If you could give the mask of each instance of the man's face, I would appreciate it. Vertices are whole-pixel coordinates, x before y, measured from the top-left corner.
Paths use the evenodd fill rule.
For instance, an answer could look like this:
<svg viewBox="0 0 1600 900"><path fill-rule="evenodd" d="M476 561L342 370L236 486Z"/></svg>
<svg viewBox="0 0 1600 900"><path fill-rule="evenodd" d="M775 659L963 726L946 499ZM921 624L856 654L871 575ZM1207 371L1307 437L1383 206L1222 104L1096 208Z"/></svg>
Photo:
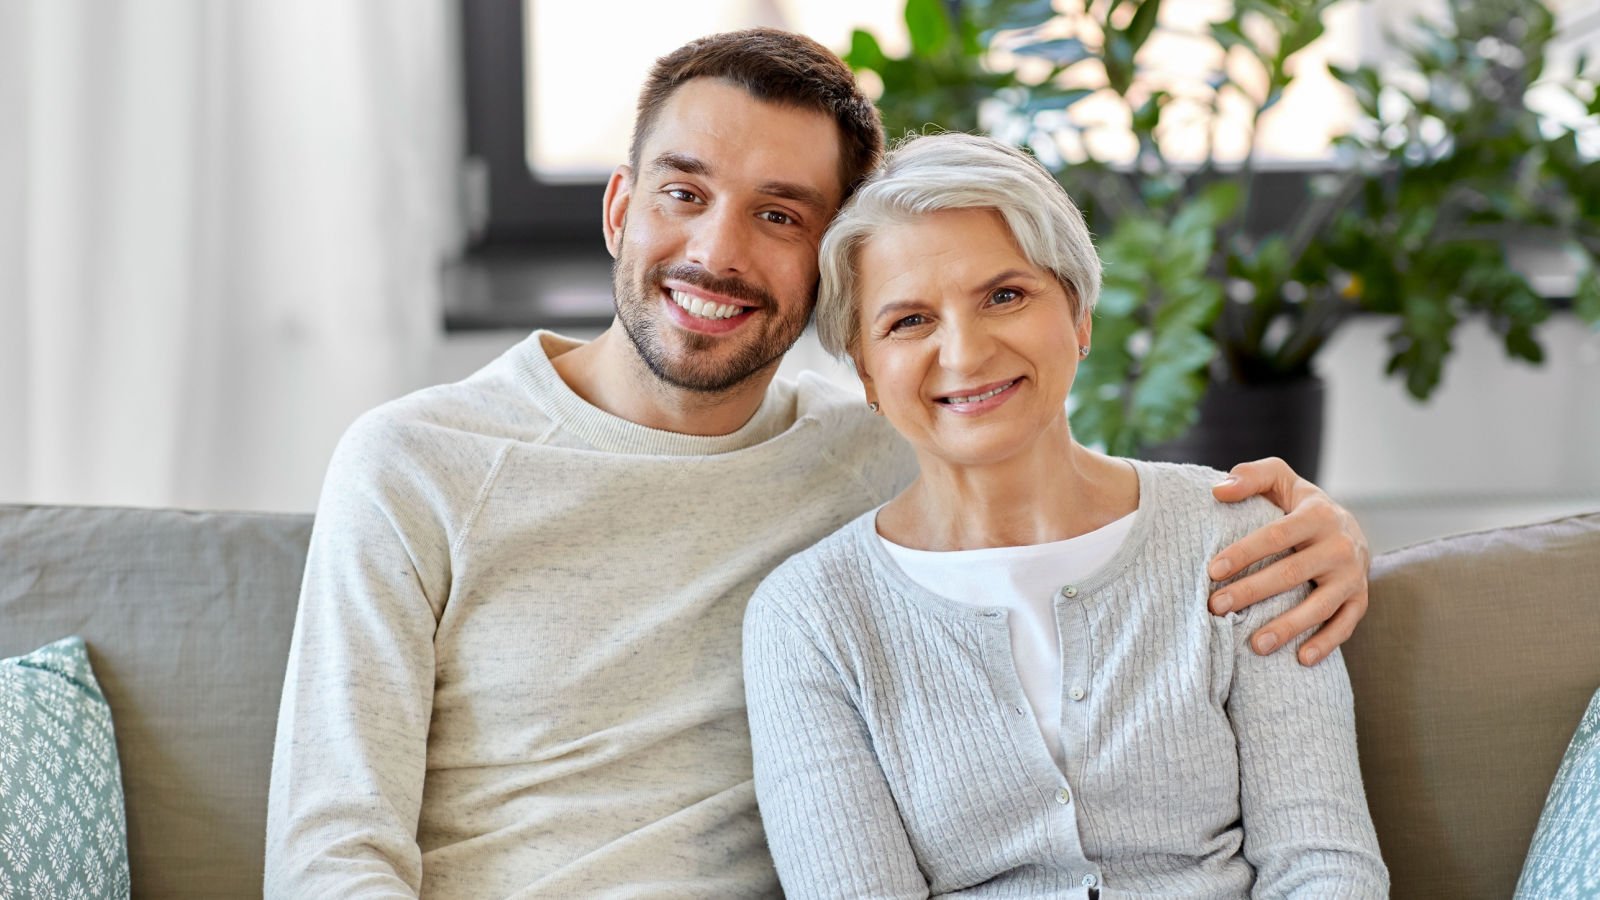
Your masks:
<svg viewBox="0 0 1600 900"><path fill-rule="evenodd" d="M613 280L618 319L648 367L665 383L706 394L727 391L775 365L803 331L814 299L819 239L840 203L840 140L836 124L824 113L762 102L732 83L703 77L684 84L670 96L641 148L637 173L620 167L607 189L606 238L615 262Z"/></svg>

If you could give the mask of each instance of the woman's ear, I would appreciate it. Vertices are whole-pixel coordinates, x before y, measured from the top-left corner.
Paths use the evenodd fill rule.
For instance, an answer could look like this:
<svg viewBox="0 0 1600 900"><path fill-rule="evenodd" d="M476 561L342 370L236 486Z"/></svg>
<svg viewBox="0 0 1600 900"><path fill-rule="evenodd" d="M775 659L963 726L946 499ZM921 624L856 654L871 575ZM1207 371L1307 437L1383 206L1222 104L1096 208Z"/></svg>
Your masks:
<svg viewBox="0 0 1600 900"><path fill-rule="evenodd" d="M607 183L603 200L603 226L606 245L610 254L614 259L619 257L621 242L633 185L633 173L628 165L620 165L615 169Z"/></svg>
<svg viewBox="0 0 1600 900"><path fill-rule="evenodd" d="M871 377L863 366L859 353L852 352L851 357L854 369L863 386L868 403L877 403L877 397L874 385Z"/></svg>

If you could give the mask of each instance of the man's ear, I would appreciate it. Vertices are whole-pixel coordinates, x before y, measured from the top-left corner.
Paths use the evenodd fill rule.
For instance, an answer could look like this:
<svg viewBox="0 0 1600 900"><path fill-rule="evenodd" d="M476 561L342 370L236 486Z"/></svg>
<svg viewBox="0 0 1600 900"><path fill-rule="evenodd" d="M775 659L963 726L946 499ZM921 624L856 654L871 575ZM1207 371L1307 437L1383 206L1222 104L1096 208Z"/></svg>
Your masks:
<svg viewBox="0 0 1600 900"><path fill-rule="evenodd" d="M625 225L633 184L633 174L630 166L620 164L612 174L605 189L603 201L603 226L606 245L611 256L615 259L619 256L622 236Z"/></svg>

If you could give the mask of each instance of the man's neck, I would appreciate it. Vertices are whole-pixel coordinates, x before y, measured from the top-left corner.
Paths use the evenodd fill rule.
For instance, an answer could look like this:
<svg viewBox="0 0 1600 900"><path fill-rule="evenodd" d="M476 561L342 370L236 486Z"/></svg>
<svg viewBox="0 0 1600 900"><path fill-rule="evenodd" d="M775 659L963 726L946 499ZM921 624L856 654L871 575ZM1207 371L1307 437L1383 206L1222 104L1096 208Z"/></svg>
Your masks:
<svg viewBox="0 0 1600 900"><path fill-rule="evenodd" d="M729 434L744 426L758 411L776 370L776 364L724 392L710 393L688 390L665 383L649 369L620 325L616 322L598 338L552 358L552 366L569 388L590 404L620 418L655 429L690 435L715 436Z"/></svg>

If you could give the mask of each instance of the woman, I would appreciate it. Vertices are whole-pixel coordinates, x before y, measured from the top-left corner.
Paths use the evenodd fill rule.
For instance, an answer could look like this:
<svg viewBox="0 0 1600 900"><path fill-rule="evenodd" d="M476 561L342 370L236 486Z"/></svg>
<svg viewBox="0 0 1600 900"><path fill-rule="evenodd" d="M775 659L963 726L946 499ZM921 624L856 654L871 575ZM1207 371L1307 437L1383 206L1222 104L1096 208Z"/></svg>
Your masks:
<svg viewBox="0 0 1600 900"><path fill-rule="evenodd" d="M912 139L892 153L840 214L823 240L817 329L826 348L855 362L869 401L916 449L921 476L904 492L778 568L757 590L745 618L745 668L759 804L783 887L791 896L916 897L931 895L1127 897L1386 896L1387 884L1357 767L1350 688L1341 657L1307 669L1288 652L1259 657L1245 646L1250 632L1303 597L1304 588L1220 618L1207 612L1205 563L1217 550L1280 514L1263 500L1229 507L1211 499L1214 470L1110 458L1073 441L1064 405L1079 361L1089 353L1100 267L1080 214L1053 179L1028 156L984 138L953 134Z"/></svg>

